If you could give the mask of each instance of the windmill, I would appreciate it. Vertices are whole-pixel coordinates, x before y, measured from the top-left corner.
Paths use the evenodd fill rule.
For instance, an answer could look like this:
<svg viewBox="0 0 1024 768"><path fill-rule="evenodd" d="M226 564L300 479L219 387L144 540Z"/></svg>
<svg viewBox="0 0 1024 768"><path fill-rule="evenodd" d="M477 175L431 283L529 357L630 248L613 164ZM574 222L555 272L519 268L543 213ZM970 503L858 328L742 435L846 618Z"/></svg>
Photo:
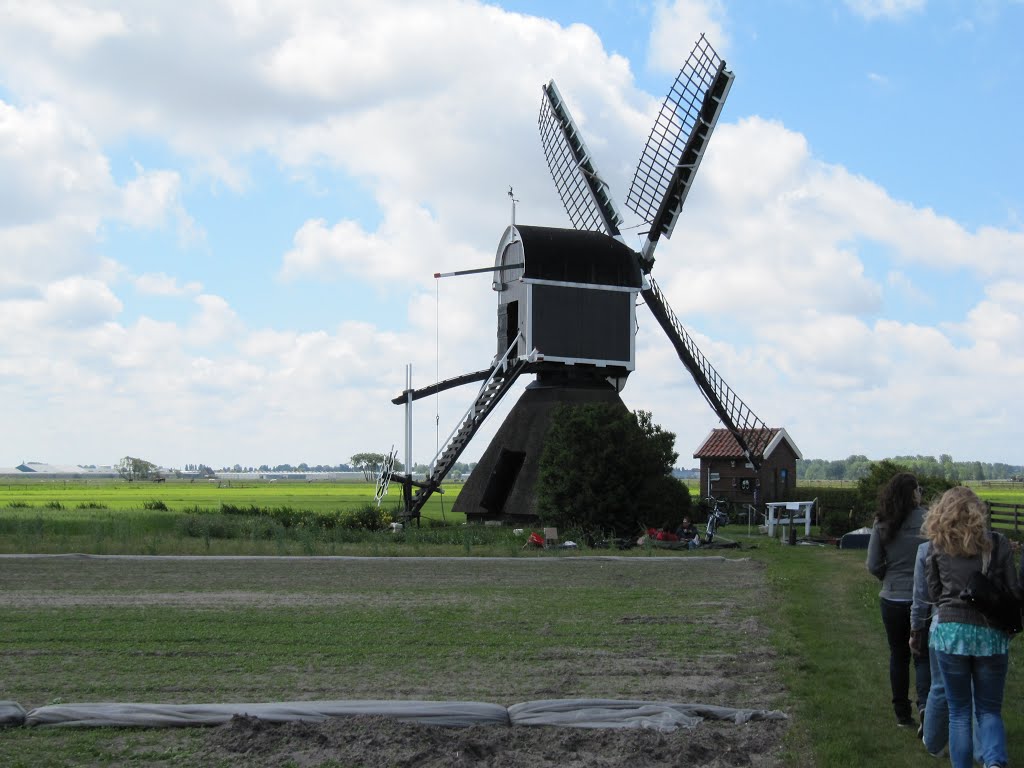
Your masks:
<svg viewBox="0 0 1024 768"><path fill-rule="evenodd" d="M532 518L533 488L543 440L554 408L563 403L607 402L625 409L619 394L635 365L636 306L641 296L707 401L753 465L773 433L724 381L677 319L651 274L657 243L672 234L735 76L702 35L677 77L660 110L638 164L625 202L649 227L639 252L626 245L620 229L624 221L553 80L544 86L538 125L547 164L574 229L511 225L505 230L497 249L492 287L498 293L496 354L490 367L415 390L410 387L392 402L411 406L412 401L456 386L483 381L474 400L433 461L427 477L407 499L406 516L418 518L422 506L443 480L480 426L522 374L536 375L495 435L453 506L473 518L500 517L511 520ZM412 483L407 475L401 478L408 489Z"/></svg>

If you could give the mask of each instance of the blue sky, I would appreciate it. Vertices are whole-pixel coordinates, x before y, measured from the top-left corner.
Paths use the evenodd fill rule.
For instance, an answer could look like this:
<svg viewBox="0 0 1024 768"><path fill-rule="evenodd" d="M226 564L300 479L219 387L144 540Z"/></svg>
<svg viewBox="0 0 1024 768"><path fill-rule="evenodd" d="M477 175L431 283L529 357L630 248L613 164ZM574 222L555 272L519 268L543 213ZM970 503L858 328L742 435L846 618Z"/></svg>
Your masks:
<svg viewBox="0 0 1024 768"><path fill-rule="evenodd" d="M807 458L950 453L954 458L1022 463L1015 414L1023 366L1023 162L1018 139L1024 59L1015 33L1024 27L1024 3L907 0L606 2L212 2L203 4L8 2L0 38L0 392L5 411L0 467L22 462L109 463L129 453L162 464L335 463L403 441L402 410L390 405L411 362L416 386L487 366L494 351L494 297L486 277L433 281L432 273L488 265L509 216L507 188L515 187L519 222L568 227L535 135L541 83L555 77L620 204L660 101L699 34L705 33L737 77L672 241L660 246L655 274L680 318L724 377L765 422L787 428ZM654 323L641 312L637 368L622 397L676 434L682 466L716 421ZM473 398L466 388L420 404L416 412L414 459L426 462ZM512 401L510 397L464 455L477 458Z"/></svg>

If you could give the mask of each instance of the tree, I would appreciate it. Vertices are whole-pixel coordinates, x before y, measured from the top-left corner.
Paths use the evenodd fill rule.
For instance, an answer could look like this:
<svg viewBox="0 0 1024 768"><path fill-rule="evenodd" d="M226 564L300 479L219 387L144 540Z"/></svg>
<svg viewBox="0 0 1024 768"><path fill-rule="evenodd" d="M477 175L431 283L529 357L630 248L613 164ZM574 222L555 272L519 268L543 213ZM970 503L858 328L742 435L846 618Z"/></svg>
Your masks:
<svg viewBox="0 0 1024 768"><path fill-rule="evenodd" d="M367 482L374 480L386 458L385 454L364 452L356 454L350 457L349 463L358 470L363 472L364 478Z"/></svg>
<svg viewBox="0 0 1024 768"><path fill-rule="evenodd" d="M940 476L936 477L923 474L914 468L888 459L872 464L866 476L857 482L857 504L855 512L857 526L865 525L870 526L878 509L878 498L883 487L899 472L910 472L915 474L922 489L922 503L928 505L956 483L947 480ZM932 466L926 462L925 468Z"/></svg>
<svg viewBox="0 0 1024 768"><path fill-rule="evenodd" d="M554 412L538 468L537 511L542 522L566 529L576 529L597 534L611 532L617 535L633 536L646 526L675 526L689 509L689 494L685 486L670 475L678 455L674 449L675 435L654 424L648 412L640 411L635 414L609 404L588 404L576 406L561 406Z"/></svg>
<svg viewBox="0 0 1024 768"><path fill-rule="evenodd" d="M157 468L155 464L141 459L129 456L125 456L117 465L117 471L120 477L129 482L136 480L141 480L148 479L151 475L155 475Z"/></svg>

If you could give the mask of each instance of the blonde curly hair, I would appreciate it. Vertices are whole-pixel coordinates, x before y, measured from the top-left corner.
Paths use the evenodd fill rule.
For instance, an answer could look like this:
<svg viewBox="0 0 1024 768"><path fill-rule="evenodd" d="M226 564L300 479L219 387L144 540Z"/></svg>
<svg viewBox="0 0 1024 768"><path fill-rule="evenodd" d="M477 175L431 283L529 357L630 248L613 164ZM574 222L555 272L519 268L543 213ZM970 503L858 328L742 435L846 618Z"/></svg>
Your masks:
<svg viewBox="0 0 1024 768"><path fill-rule="evenodd" d="M975 493L965 486L957 486L945 492L930 508L921 529L922 534L932 542L938 550L953 556L970 557L992 550L992 541L988 534L988 510L985 504Z"/></svg>

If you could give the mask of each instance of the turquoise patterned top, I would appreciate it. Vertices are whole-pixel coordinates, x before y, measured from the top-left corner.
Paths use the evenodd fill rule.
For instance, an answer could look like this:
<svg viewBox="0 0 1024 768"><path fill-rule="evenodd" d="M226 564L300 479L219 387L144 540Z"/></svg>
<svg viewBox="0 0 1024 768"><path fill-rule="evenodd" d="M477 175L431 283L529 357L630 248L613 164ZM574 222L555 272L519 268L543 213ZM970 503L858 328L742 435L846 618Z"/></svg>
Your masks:
<svg viewBox="0 0 1024 768"><path fill-rule="evenodd" d="M1004 632L987 626L953 622L945 622L933 625L929 638L929 647L952 655L973 656L992 656L1009 654L1009 636Z"/></svg>

